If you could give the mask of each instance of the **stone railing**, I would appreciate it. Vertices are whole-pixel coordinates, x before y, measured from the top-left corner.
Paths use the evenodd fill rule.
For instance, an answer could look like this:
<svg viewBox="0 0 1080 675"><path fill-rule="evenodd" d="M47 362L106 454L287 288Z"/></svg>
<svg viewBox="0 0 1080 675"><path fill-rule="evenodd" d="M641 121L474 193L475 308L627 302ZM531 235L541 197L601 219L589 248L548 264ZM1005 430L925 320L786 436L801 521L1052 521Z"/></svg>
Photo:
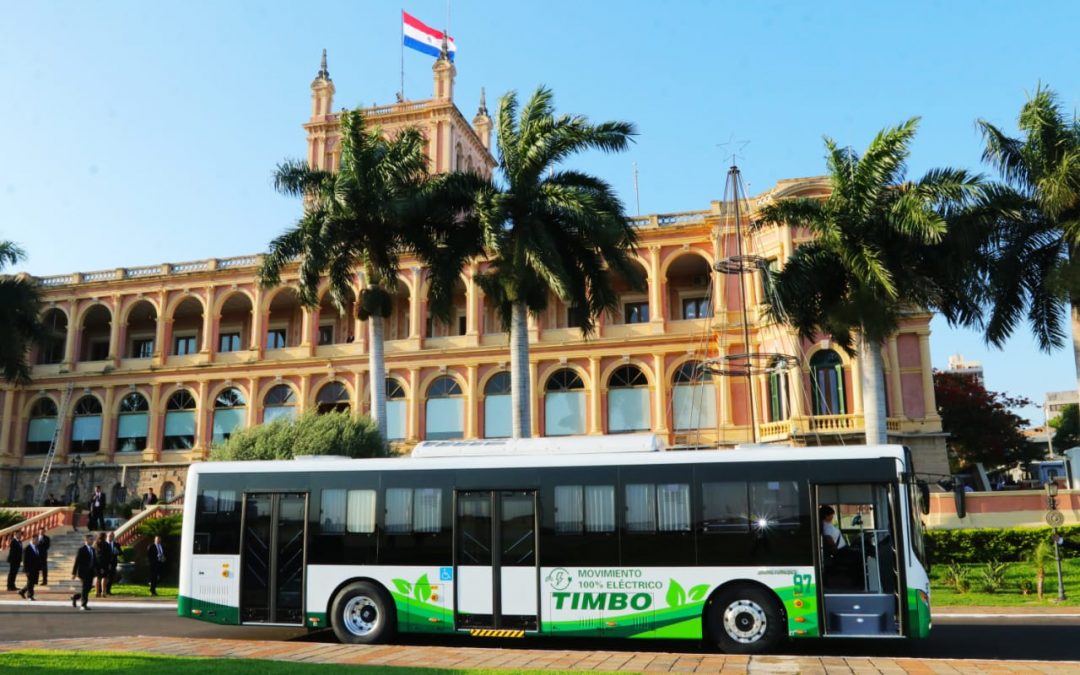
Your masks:
<svg viewBox="0 0 1080 675"><path fill-rule="evenodd" d="M140 524L153 519L181 513L183 509L182 505L165 505L159 504L147 507L135 515L115 530L115 537L118 544L122 546L129 545L139 537L137 530Z"/></svg>
<svg viewBox="0 0 1080 675"><path fill-rule="evenodd" d="M844 414L846 415L821 415L802 418L799 426L809 433L859 432L864 430L864 420L862 415Z"/></svg>
<svg viewBox="0 0 1080 675"><path fill-rule="evenodd" d="M108 281L186 274L196 272L226 269L236 269L261 266L262 255L250 255L219 259L213 259L127 268L50 276L36 278L42 287L51 287Z"/></svg>
<svg viewBox="0 0 1080 675"><path fill-rule="evenodd" d="M31 532L42 528L48 530L65 525L71 524L74 514L74 507L68 506L59 507L39 507L13 508L8 510L14 511L26 518L21 522L1 530L0 531L0 549L6 551L9 545L11 537L17 532Z"/></svg>
<svg viewBox="0 0 1080 675"><path fill-rule="evenodd" d="M629 218L630 224L635 227L644 228L655 228L668 226L700 223L704 223L709 211L689 211L664 214L659 214L635 216Z"/></svg>

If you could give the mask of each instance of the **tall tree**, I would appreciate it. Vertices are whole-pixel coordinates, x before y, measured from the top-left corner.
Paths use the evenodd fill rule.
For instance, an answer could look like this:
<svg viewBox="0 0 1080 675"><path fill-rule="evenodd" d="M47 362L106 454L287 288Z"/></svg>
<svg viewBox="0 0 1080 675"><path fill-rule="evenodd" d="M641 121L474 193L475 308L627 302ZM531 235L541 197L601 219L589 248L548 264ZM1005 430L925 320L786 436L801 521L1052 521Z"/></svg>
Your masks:
<svg viewBox="0 0 1080 675"><path fill-rule="evenodd" d="M957 169L932 169L916 182L906 180L906 162L919 118L913 118L898 126L878 132L863 155L825 138L831 192L825 199L801 198L781 200L763 207L754 227L785 224L809 229L814 239L797 247L780 272L771 275L766 302L772 319L792 325L802 339L811 340L824 333L848 353L859 355L866 444L886 443L885 385L881 343L896 331L904 312L921 308L941 310L950 321L971 321L977 317L977 296L963 273L971 256L959 256L974 234L971 227L948 226L979 191L979 178Z"/></svg>
<svg viewBox="0 0 1080 675"><path fill-rule="evenodd" d="M997 168L1006 183L994 187L989 203L997 207L996 229L987 248L990 312L986 327L987 342L1001 347L1019 324L1026 319L1041 350L1048 351L1064 346L1066 335L1062 320L1065 308L1070 309L1074 360L1077 371L1077 385L1080 390L1080 206L1080 119L1064 112L1054 92L1040 85L1019 112L1019 137L1012 137L985 120L978 121L985 140L984 160Z"/></svg>
<svg viewBox="0 0 1080 675"><path fill-rule="evenodd" d="M988 390L975 378L964 374L935 372L933 378L938 412L941 416L943 429L950 437L947 443L958 463L958 470L981 462L989 469L1011 462L1038 459L1045 453L1045 446L1031 444L1021 431L1029 422L1012 411L1032 404L1028 399Z"/></svg>
<svg viewBox="0 0 1080 675"><path fill-rule="evenodd" d="M442 318L448 316L452 282L464 259L477 251L463 224L481 182L477 176L456 173L430 177L425 149L428 142L417 128L407 128L388 139L379 128L368 129L361 109L341 113L341 166L336 173L309 167L304 161L287 161L278 166L273 181L278 192L305 199L305 211L293 228L273 240L260 272L261 283L270 286L280 284L282 268L299 258L300 300L307 306L319 305L318 290L322 277L326 274L332 299L339 311L346 311L356 270L363 272L365 284L357 304L357 316L368 323L371 414L384 438L387 432L384 345L384 322L392 313L400 256L411 251L432 271L429 295L433 313Z"/></svg>
<svg viewBox="0 0 1080 675"><path fill-rule="evenodd" d="M531 430L527 314L543 311L552 293L576 311L582 333L590 334L600 313L616 308L618 299L610 284L612 271L639 287L643 284L640 272L629 260L637 238L625 214L623 205L609 184L592 175L559 167L566 159L588 148L614 153L625 149L636 131L631 123L615 121L592 124L584 116L555 114L552 91L541 86L519 110L515 91L501 97L496 116L499 180L480 192L475 205L482 241L491 262L488 271L477 280L488 299L493 303L511 337L512 437L529 437Z"/></svg>
<svg viewBox="0 0 1080 675"><path fill-rule="evenodd" d="M0 279L0 368L5 382L27 385L30 381L30 367L28 356L32 344L43 337L45 332L41 320L41 301L39 289L32 280L16 276L2 275ZM12 241L0 241L0 270L25 258L24 250Z"/></svg>

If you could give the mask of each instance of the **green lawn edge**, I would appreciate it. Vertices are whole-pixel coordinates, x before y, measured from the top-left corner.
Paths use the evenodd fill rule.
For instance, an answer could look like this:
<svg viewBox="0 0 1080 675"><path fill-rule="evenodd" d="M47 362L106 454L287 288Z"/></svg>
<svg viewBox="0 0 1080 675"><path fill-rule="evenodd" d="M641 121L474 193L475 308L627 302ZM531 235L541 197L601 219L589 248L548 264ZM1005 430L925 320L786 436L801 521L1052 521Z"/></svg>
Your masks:
<svg viewBox="0 0 1080 675"><path fill-rule="evenodd" d="M1080 606L1080 558L1071 558L1063 561L1063 572L1066 600L1062 602L1056 601L1057 591L1056 568L1052 566L1047 570L1044 589L1044 598L1041 602L1034 593L1023 595L1020 589L1020 582L1025 579L1035 583L1035 568L1031 563L1023 562L1009 563L1005 578L1005 586L995 594L977 591L977 573L986 566L982 563L963 564L969 571L973 590L961 593L942 582L947 566L936 564L931 567L931 605L938 607L1050 607L1060 606L1075 607Z"/></svg>
<svg viewBox="0 0 1080 675"><path fill-rule="evenodd" d="M377 665L313 664L246 658L171 656L139 652L41 650L15 650L0 653L0 672L41 673L119 673L146 672L155 675L202 675L208 671L208 662L217 663L227 661L228 675L312 675L318 673L386 673L390 675L435 675L446 674L461 675L506 675L511 672L520 675L585 675L593 671L561 671L526 669L483 669L425 668Z"/></svg>

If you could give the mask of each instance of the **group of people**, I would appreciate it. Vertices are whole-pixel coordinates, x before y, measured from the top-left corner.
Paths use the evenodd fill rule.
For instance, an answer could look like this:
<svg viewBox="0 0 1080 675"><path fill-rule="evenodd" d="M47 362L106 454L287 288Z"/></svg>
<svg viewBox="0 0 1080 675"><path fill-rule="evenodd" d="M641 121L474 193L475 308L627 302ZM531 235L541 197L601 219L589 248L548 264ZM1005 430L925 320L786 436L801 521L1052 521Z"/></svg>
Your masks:
<svg viewBox="0 0 1080 675"><path fill-rule="evenodd" d="M73 567L72 578L81 580L81 591L71 596L72 608L77 606L82 610L90 609L87 605L91 590L95 590L95 597L110 596L120 556L120 546L116 543L114 533L98 533L96 541L93 534L86 534L84 544L77 552ZM152 544L147 547L147 558L150 570L150 593L155 596L164 571L165 559L165 551L160 536L155 536Z"/></svg>
<svg viewBox="0 0 1080 675"><path fill-rule="evenodd" d="M7 591L12 592L18 592L20 596L29 600L34 601L34 588L40 580L42 585L48 585L48 552L52 542L43 528L33 533L27 543L23 544L23 533L15 533L9 545L7 560L9 564L9 570L7 580ZM17 579L20 567L25 571L26 579L26 584L21 588L17 586Z"/></svg>

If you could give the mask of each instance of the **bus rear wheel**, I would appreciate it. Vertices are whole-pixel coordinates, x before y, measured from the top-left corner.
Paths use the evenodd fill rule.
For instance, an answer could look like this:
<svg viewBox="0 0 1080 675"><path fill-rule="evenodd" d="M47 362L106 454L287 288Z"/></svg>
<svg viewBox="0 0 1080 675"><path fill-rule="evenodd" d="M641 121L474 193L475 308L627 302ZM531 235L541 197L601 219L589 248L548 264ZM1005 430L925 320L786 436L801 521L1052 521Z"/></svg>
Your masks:
<svg viewBox="0 0 1080 675"><path fill-rule="evenodd" d="M348 644L369 644L388 641L393 636L396 629L396 611L393 601L381 586L368 582L355 582L342 589L335 598L331 608L330 622L335 635L340 642Z"/></svg>
<svg viewBox="0 0 1080 675"><path fill-rule="evenodd" d="M713 600L708 624L712 640L724 653L741 654L756 654L768 652L777 646L785 635L783 612L774 595L765 589L752 586L737 586L723 591Z"/></svg>

